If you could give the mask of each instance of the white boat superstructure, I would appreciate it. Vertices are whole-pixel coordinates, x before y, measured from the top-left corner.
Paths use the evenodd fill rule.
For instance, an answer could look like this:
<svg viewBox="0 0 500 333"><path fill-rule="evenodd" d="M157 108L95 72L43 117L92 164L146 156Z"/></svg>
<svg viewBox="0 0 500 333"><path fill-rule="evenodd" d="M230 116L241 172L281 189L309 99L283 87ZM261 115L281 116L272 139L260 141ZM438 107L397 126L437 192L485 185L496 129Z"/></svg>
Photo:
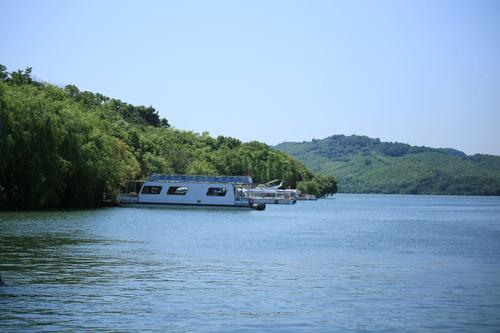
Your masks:
<svg viewBox="0 0 500 333"><path fill-rule="evenodd" d="M282 186L282 182L277 185L271 185L276 182L280 180L275 180L268 183L252 188L248 190L250 196L256 203L273 204L295 204L297 200L298 195L298 191L295 189L290 189L282 190L278 189Z"/></svg>
<svg viewBox="0 0 500 333"><path fill-rule="evenodd" d="M122 206L149 207L160 207L164 206L177 207L220 207L247 208L261 210L265 209L265 204L254 202L246 190L252 185L253 181L251 176L204 176L153 174L141 185L139 193L125 194L120 195L120 203Z"/></svg>

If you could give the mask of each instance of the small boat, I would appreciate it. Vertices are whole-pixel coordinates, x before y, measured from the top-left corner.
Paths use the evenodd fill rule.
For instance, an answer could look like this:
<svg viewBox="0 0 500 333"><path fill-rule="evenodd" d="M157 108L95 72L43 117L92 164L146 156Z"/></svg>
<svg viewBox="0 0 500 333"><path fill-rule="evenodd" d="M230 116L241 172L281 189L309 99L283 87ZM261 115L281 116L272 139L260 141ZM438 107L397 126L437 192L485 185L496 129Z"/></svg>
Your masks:
<svg viewBox="0 0 500 333"><path fill-rule="evenodd" d="M297 200L306 201L312 201L310 200L314 201L318 200L316 196L312 194L306 194L304 195L299 195L297 199Z"/></svg>
<svg viewBox="0 0 500 333"><path fill-rule="evenodd" d="M191 207L236 208L262 210L266 209L264 203L254 201L248 194L247 189L251 187L253 181L251 176L218 176L152 174L147 181L132 181L128 183L128 189L132 183L134 189L119 196L120 205L124 207L176 207L180 208Z"/></svg>
<svg viewBox="0 0 500 333"><path fill-rule="evenodd" d="M295 204L297 200L298 195L298 191L295 189L290 189L282 190L278 189L282 186L282 182L277 185L272 185L280 180L274 180L256 187L248 189L249 195L256 203L271 204Z"/></svg>

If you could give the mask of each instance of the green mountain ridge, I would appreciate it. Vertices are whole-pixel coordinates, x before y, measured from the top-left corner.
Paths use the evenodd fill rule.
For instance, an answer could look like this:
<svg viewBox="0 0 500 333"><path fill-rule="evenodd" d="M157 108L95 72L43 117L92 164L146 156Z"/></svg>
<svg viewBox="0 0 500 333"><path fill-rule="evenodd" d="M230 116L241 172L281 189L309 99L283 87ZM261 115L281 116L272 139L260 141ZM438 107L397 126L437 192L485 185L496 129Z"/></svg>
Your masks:
<svg viewBox="0 0 500 333"><path fill-rule="evenodd" d="M500 195L500 156L477 154L469 156L459 150L448 148L435 148L414 146L396 142L385 142L365 136L353 135L349 136L341 135L334 135L321 140L315 139L308 142L284 142L275 146L275 149L289 154L305 164L311 171L326 175L334 175L337 180L339 192L349 193L426 194L481 195Z"/></svg>

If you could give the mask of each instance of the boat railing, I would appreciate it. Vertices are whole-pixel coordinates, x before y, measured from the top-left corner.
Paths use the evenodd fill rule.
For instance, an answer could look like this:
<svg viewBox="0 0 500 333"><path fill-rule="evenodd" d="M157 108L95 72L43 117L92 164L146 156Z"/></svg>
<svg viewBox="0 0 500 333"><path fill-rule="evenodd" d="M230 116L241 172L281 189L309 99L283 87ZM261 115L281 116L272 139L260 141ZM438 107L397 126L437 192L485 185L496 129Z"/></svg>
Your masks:
<svg viewBox="0 0 500 333"><path fill-rule="evenodd" d="M157 174L153 174L147 179L150 181L164 182L164 181L187 182L193 182L216 183L231 183L236 184L249 185L253 184L252 176L217 176L197 175L193 175Z"/></svg>

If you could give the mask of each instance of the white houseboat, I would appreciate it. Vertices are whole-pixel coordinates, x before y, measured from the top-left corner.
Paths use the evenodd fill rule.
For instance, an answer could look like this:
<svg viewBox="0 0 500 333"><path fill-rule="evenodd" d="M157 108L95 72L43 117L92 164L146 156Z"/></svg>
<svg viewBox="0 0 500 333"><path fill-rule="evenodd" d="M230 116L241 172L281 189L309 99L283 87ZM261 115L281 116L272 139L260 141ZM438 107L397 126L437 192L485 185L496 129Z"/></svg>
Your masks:
<svg viewBox="0 0 500 333"><path fill-rule="evenodd" d="M138 192L132 191L127 191L128 193L120 195L120 206L145 207L218 207L243 208L261 210L265 210L265 204L256 202L249 196L247 191L253 183L252 176L205 176L153 174L142 185L136 183Z"/></svg>

